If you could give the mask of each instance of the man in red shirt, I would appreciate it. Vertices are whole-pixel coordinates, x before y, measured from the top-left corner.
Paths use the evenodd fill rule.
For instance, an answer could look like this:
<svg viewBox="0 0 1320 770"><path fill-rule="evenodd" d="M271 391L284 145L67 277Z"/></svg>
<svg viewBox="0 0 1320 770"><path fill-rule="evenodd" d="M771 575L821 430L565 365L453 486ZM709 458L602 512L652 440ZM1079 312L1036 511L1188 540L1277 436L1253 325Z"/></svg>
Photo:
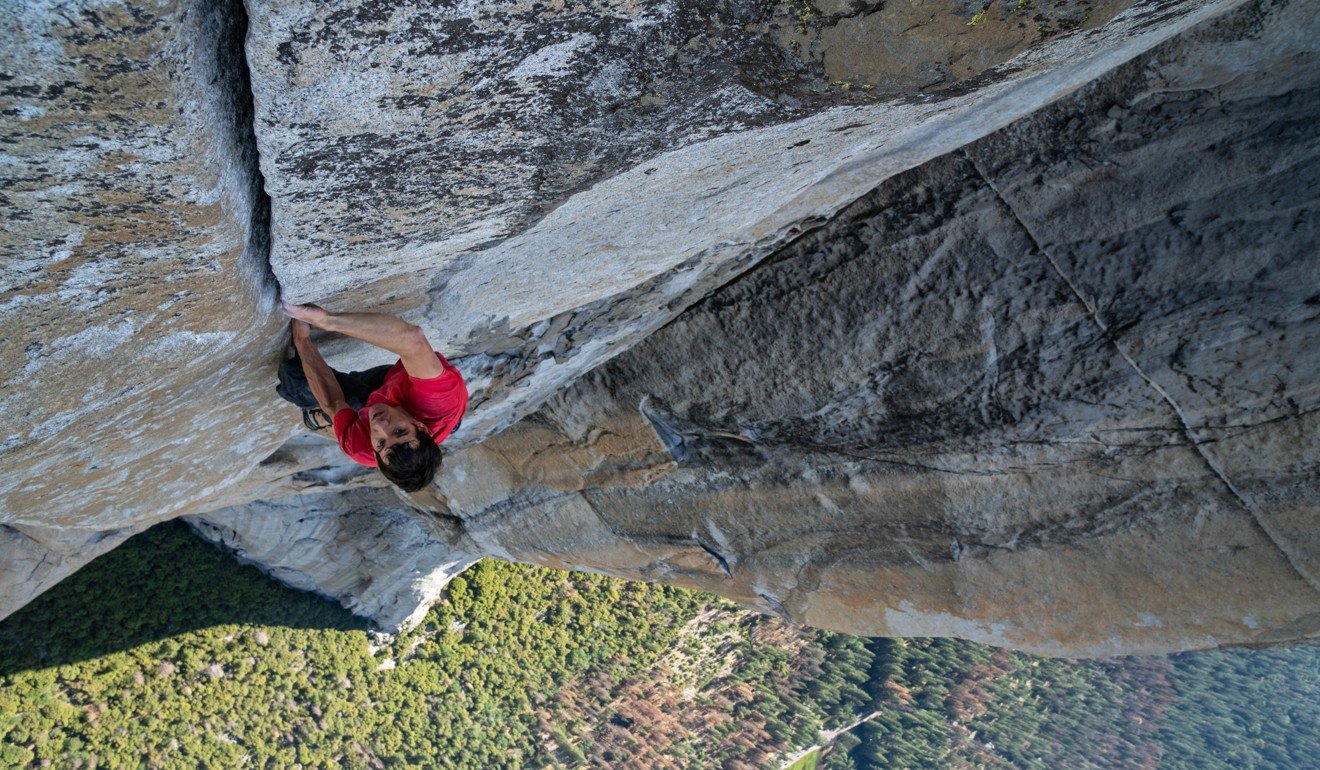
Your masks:
<svg viewBox="0 0 1320 770"><path fill-rule="evenodd" d="M309 394L288 393L291 372L281 371L281 395L305 408L308 394L325 414L331 417L336 439L345 453L359 464L379 468L385 477L405 491L413 492L430 485L443 457L438 445L458 427L467 405L468 393L459 371L432 348L422 329L393 316L376 313L332 313L316 306L283 303L284 313L292 319L291 330L297 356L284 364L291 369L299 359ZM399 361L392 366L346 375L329 368L310 337L311 326L356 338L399 355Z"/></svg>

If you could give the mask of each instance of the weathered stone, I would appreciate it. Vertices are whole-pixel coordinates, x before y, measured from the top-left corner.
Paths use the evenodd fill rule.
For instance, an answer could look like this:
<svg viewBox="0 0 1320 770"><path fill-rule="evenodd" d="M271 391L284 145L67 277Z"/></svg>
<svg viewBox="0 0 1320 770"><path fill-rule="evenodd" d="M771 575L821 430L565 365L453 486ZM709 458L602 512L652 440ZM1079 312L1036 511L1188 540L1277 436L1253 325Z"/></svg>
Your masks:
<svg viewBox="0 0 1320 770"><path fill-rule="evenodd" d="M679 460L676 472L651 487L563 491L526 483L521 461L505 456L455 460L441 486L478 549L506 558L700 587L811 624L862 634L956 636L1048 654L1099 655L1272 642L1320 635L1315 441L1320 332L1314 308L1316 190L1320 188L1320 66L1301 6L1242 12L1139 59L1030 118L886 182L833 221L709 298L639 345L586 376L535 415L487 444L513 443L524 430L582 436L645 413ZM508 467L478 473L467 463L500 464Z"/></svg>
<svg viewBox="0 0 1320 770"><path fill-rule="evenodd" d="M1064 2L1026 18L1008 7L967 25L977 6L946 7L907 37L884 32L914 19L916 4L583 4L551 10L520 3L430 9L348 0L332 4L253 2L246 44L256 111L249 109L238 4L35 6L7 17L0 110L6 144L4 261L0 324L9 428L0 460L4 614L130 532L176 514L286 581L333 596L391 628L414 620L447 577L481 554L698 586L804 622L862 633L955 635L1055 654L1106 654L1283 641L1316 635L1315 341L1316 21L1302 2L1139 3ZM464 369L474 396L440 486L402 502L320 437L299 436L295 410L275 400L272 372L285 340L265 260L290 299L404 312ZM382 359L359 343L328 340L330 360L346 369Z"/></svg>
<svg viewBox="0 0 1320 770"><path fill-rule="evenodd" d="M940 94L966 89L968 82L1042 41L1080 29L1095 29L1132 4L1131 0L1096 2L1065 0L1040 5L1028 1L987 5L976 0L935 4L912 0L877 2L870 0L792 0L785 4L797 22L779 27L778 37L808 65L815 65L828 81L839 88L885 97L920 92Z"/></svg>
<svg viewBox="0 0 1320 770"><path fill-rule="evenodd" d="M272 198L272 266L288 297L342 307L385 306L425 326L444 353L463 357L474 407L454 441L470 445L523 417L581 374L642 339L704 295L893 174L972 141L1048 103L1176 33L1234 4L1171 3L1138 7L1100 28L1042 42L1004 67L933 98L908 89L900 99L882 103L857 90L818 93L830 82L781 45L775 28L792 23L790 9L700 4L645 2L623 8L586 3L549 14L525 4L414 8L363 0L328 6L283 2L254 4L249 43L262 167ZM329 346L331 362L354 369L374 361L361 345L348 343Z"/></svg>
<svg viewBox="0 0 1320 770"><path fill-rule="evenodd" d="M419 516L389 490L361 490L354 494L294 495L184 518L200 536L232 550L241 562L258 565L274 577L294 587L319 592L341 602L348 609L393 630L418 623L447 582L480 558L458 547L459 532L445 520Z"/></svg>
<svg viewBox="0 0 1320 770"><path fill-rule="evenodd" d="M265 227L250 130L250 107L240 52L241 18L225 3L173 2L148 7L114 2L82 5L23 2L4 13L0 58L4 167L0 214L8 224L0 238L0 356L6 372L0 386L7 418L0 453L0 521L23 528L67 528L94 542L97 532L131 531L179 514L243 476L293 432L270 399L269 370L281 343L265 256ZM101 549L88 547L80 556L85 561Z"/></svg>

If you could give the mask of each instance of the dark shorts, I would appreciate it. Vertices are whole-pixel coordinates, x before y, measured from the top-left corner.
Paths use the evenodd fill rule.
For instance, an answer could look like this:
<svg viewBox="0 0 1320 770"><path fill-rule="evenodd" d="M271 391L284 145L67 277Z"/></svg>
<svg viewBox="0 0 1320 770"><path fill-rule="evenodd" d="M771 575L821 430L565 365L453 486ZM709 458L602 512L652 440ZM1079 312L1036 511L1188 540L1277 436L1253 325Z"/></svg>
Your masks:
<svg viewBox="0 0 1320 770"><path fill-rule="evenodd" d="M392 363L363 371L347 373L332 370L343 391L345 400L352 409L359 409L365 407L367 398L383 384L387 372L393 367ZM281 363L278 375L279 383L276 388L278 396L304 409L315 409L319 406L305 376L300 358L296 356Z"/></svg>

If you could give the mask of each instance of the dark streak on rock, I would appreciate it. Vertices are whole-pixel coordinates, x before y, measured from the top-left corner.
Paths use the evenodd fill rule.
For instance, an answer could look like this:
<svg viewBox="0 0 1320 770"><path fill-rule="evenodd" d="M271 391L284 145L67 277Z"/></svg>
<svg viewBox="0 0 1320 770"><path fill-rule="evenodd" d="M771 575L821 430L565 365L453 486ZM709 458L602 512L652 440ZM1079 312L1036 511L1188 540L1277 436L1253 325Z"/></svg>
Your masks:
<svg viewBox="0 0 1320 770"><path fill-rule="evenodd" d="M764 601L776 615L785 620L792 620L791 616L784 604L779 600L765 593L758 593L758 597Z"/></svg>
<svg viewBox="0 0 1320 770"><path fill-rule="evenodd" d="M280 295L280 287L270 263L271 227L271 200L265 189L265 180L260 168L254 121L255 114L250 72L244 51L249 19L242 0L217 0L205 10L210 15L203 28L215 35L215 55L219 76L215 82L218 97L221 101L223 114L231 116L226 125L231 155L236 158L243 177L247 180L248 194L251 207L248 226L248 239L241 261L241 269L253 277L263 304L268 301L273 305Z"/></svg>
<svg viewBox="0 0 1320 770"><path fill-rule="evenodd" d="M718 551L706 543L699 537L694 540L700 547L714 559L727 577L733 578L729 563L725 557Z"/></svg>

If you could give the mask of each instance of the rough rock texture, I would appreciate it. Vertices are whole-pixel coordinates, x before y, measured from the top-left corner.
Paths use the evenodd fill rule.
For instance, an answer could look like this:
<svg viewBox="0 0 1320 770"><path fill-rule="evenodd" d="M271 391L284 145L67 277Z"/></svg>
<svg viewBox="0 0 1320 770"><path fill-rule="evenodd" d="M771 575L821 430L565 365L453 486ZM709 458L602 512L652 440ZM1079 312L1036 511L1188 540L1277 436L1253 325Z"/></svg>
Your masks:
<svg viewBox="0 0 1320 770"><path fill-rule="evenodd" d="M478 559L450 546L458 533L449 521L421 516L389 490L377 489L352 495L300 495L259 502L184 518L201 537L232 550L241 561L259 565L273 576L294 587L326 594L352 611L372 619L386 628L400 628L420 621L444 585Z"/></svg>
<svg viewBox="0 0 1320 770"><path fill-rule="evenodd" d="M288 297L340 307L372 304L408 314L447 355L463 356L475 407L454 441L475 443L528 414L577 376L642 339L704 295L892 175L1004 126L1234 2L1142 5L1099 28L1055 38L1043 28L1037 45L1004 67L935 94L894 87L895 98L881 102L858 89L822 91L829 82L781 42L775 27L797 23L787 8L756 3L588 2L551 11L530 3L464 5L435 9L357 0L327 6L297 2L253 3L249 47L261 164L272 200L272 267ZM361 345L332 346L330 360L350 369L373 361ZM964 35L965 25L950 32L950 49L981 50L993 40Z"/></svg>
<svg viewBox="0 0 1320 770"><path fill-rule="evenodd" d="M190 510L233 484L294 432L270 399L269 372L280 344L266 260L265 204L257 187L245 69L234 43L242 39L241 18L226 3L180 1L155 5L16 3L0 16L0 129L0 215L6 224L0 236L0 392L6 419L0 434L0 519L6 526L4 575L21 574L20 562L36 565L24 580L5 580L0 615L6 614L131 532Z"/></svg>
<svg viewBox="0 0 1320 770"><path fill-rule="evenodd" d="M951 6L896 2L469 4L432 8L365 0L248 3L216 2L174 0L146 8L115 2L28 5L0 20L0 132L5 143L0 341L8 425L0 455L0 616L137 529L178 514L288 581L324 592L391 626L409 621L456 568L486 554L702 586L810 623L868 633L950 634L1053 653L1104 654L1279 641L1316 635L1315 281L1316 21L1303 2L1058 3L1038 11ZM287 298L404 312L464 369L475 396L440 486L403 502L302 428L271 388L285 333L273 309L274 277ZM346 369L381 360L364 346L329 340L330 360Z"/></svg>
<svg viewBox="0 0 1320 770"><path fill-rule="evenodd" d="M964 89L966 82L1005 62L1042 40L1079 29L1096 29L1121 11L1133 4L1130 0L1099 2L1060 0L1048 3L998 3L966 2L932 3L914 1L878 2L863 0L793 0L786 4L796 23L780 26L775 36L807 65L837 87L883 97L919 92L942 95Z"/></svg>
<svg viewBox="0 0 1320 770"><path fill-rule="evenodd" d="M1249 11L1159 49L1024 121L886 182L823 228L712 296L640 345L589 374L531 418L452 463L440 487L477 550L505 558L702 587L804 622L861 634L958 636L1050 654L1104 655L1274 641L1320 634L1316 409L1320 405L1315 243L1320 186L1320 69L1305 8ZM571 489L533 481L540 473L508 445L555 445L541 436L552 429L588 448L620 423L650 418L678 461L676 472L650 487Z"/></svg>
<svg viewBox="0 0 1320 770"><path fill-rule="evenodd" d="M445 286L454 261L466 251L483 251L540 220L577 192L663 152L752 128L787 123L845 104L875 101L868 89L830 88L830 67L813 67L798 42L781 39L787 29L888 40L920 16L941 20L939 32L919 36L921 45L890 58L921 65L937 47L988 63L963 73L965 78L1060 33L1048 20L1069 14L1052 7L1031 24L1016 25L1009 45L995 28L999 16L974 29L965 24L975 6L930 9L926 4L862 5L851 13L817 14L810 4L652 0L623 4L590 0L553 8L518 2L426 7L362 0L327 5L279 1L252 3L253 31L248 42L258 113L257 135L274 200L274 267L292 296L315 298L355 292L374 301L397 290ZM676 176L692 186L691 169L654 168L642 188L668 186ZM1043 57L1053 65L1063 56L1100 54L1096 41L1072 41ZM873 51L826 45L833 60L874 66ZM885 94L911 96L919 91L876 73ZM832 153L790 153L792 163L830 163ZM1080 22L1091 15L1092 3L1061 4ZM612 212L629 236L628 200ZM483 300L483 310L497 318L512 310ZM350 248L358 257L346 266L339 255ZM814 136L810 125L794 141ZM858 135L838 146L858 147ZM867 110L865 123L875 123L875 110ZM1131 25L1111 39L1129 37ZM604 233L595 238L623 245ZM490 259L519 257L498 252Z"/></svg>

